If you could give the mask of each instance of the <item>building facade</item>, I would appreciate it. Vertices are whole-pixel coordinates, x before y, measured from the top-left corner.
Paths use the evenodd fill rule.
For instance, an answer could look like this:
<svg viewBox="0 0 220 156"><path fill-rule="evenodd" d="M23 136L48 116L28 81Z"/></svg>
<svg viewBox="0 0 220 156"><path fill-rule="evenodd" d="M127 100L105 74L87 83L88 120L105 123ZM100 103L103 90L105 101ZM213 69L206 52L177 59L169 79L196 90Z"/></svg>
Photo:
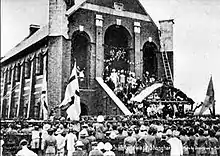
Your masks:
<svg viewBox="0 0 220 156"><path fill-rule="evenodd" d="M135 72L137 77L143 78L143 74L147 71L158 78L164 78L164 68L161 56L161 51L167 51L172 72L173 70L173 20L168 20L160 21L160 27L159 29L138 0L129 1L125 0L80 0L76 1L72 0L49 0L49 24L40 28L35 25L30 25L30 35L5 55L1 60L1 117L6 118L22 117L27 118L41 118L41 105L40 101L43 75L47 75L48 100L50 110L59 111L57 107L63 99L66 86L75 60L79 71L83 72L83 79L80 79L80 90L82 115L113 114L123 114L123 111L106 91L98 82L96 78L103 78L106 67L110 65L112 69L130 71ZM46 68L46 73L42 70Z"/></svg>

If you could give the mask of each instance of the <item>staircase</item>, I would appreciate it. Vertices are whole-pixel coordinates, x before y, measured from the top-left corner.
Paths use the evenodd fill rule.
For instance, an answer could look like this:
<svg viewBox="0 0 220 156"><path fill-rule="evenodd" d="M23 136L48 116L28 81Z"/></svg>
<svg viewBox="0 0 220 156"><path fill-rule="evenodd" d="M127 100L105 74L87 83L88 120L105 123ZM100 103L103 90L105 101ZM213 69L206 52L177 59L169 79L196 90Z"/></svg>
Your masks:
<svg viewBox="0 0 220 156"><path fill-rule="evenodd" d="M166 79L167 79L169 84L173 86L173 78L170 65L168 58L167 53L168 52L164 51L160 53L162 53L162 57L165 73Z"/></svg>
<svg viewBox="0 0 220 156"><path fill-rule="evenodd" d="M96 77L96 80L101 87L105 92L111 99L115 104L121 111L124 115L132 115L132 114L128 109L115 94L108 86L101 77Z"/></svg>

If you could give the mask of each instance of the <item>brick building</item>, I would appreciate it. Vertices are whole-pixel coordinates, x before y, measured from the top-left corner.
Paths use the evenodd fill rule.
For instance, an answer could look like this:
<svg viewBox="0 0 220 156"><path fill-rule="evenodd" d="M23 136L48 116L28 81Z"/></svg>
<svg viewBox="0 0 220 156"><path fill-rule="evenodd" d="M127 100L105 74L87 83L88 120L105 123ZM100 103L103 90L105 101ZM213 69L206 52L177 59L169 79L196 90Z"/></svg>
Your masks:
<svg viewBox="0 0 220 156"><path fill-rule="evenodd" d="M80 69L83 69L85 77L80 83L80 87L82 115L107 114L126 114L126 107L119 101L115 100L114 96L109 93L107 88L101 83L105 67L110 62L113 67L119 70L123 69L135 72L137 76L141 78L144 72L148 71L160 78L164 77L164 68L161 57L161 51L167 50L172 72L173 70L173 20L168 20L160 21L160 27L159 29L144 8L138 0L54 0L49 0L49 20L48 25L41 27L34 25L30 25L30 35L22 41L5 55L1 60L1 116L4 118L13 118L18 116L22 116L26 118L40 118L40 110L41 106L40 101L43 73L43 68L46 67L49 106L50 110L59 110L55 108L60 104L63 98L68 79L75 60ZM118 59L110 54L113 53L123 55L123 59Z"/></svg>

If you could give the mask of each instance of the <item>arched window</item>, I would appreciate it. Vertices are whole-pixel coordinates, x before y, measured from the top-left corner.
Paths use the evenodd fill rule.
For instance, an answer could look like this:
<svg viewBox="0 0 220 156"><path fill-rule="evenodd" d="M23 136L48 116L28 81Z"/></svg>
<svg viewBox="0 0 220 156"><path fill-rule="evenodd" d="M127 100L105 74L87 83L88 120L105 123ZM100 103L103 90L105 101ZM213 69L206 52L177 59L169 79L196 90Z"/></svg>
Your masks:
<svg viewBox="0 0 220 156"><path fill-rule="evenodd" d="M80 88L87 88L88 84L89 74L89 58L91 46L90 45L90 38L88 34L84 31L75 31L72 36L72 48L71 59L72 69L74 64L74 59L76 59L76 63L78 71L79 79L80 80L79 82Z"/></svg>
<svg viewBox="0 0 220 156"><path fill-rule="evenodd" d="M150 75L155 75L156 77L157 73L157 59L156 54L158 51L157 46L152 42L146 42L143 47L143 72L146 73L144 72L148 71Z"/></svg>
<svg viewBox="0 0 220 156"><path fill-rule="evenodd" d="M105 67L109 65L111 69L121 70L121 69L125 70L129 70L129 62L130 58L129 57L129 53L131 41L131 36L127 29L125 27L116 25L110 25L112 26L108 27L105 33L104 38L104 51Z"/></svg>

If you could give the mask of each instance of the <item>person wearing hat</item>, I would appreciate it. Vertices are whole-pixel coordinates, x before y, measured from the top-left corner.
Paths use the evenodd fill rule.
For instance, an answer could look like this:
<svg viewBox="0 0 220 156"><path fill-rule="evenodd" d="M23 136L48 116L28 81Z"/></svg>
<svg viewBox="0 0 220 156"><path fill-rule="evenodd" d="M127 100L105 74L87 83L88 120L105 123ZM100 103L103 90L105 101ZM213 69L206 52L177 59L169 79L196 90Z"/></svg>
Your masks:
<svg viewBox="0 0 220 156"><path fill-rule="evenodd" d="M198 135L195 140L196 154L198 156L205 156L207 154L209 153L206 153L206 147L208 146L207 142L208 140L206 136L204 136L204 129L200 128L198 131Z"/></svg>
<svg viewBox="0 0 220 156"><path fill-rule="evenodd" d="M77 137L75 133L76 131L71 127L70 126L69 132L65 137L66 142L67 146L67 156L72 156L72 155L75 150L75 144L77 140Z"/></svg>
<svg viewBox="0 0 220 156"><path fill-rule="evenodd" d="M82 141L77 141L75 145L76 149L73 153L72 156L87 156L87 155L86 151L83 150L84 144L83 145Z"/></svg>
<svg viewBox="0 0 220 156"><path fill-rule="evenodd" d="M112 146L108 141L106 144L105 142L104 148L106 152L105 151L104 156L115 156L115 153L112 151L111 151L113 147Z"/></svg>
<svg viewBox="0 0 220 156"><path fill-rule="evenodd" d="M22 147L22 149L17 152L16 156L37 156L37 154L27 148L28 142L28 141L24 139L22 140L21 140L20 144L18 145Z"/></svg>
<svg viewBox="0 0 220 156"><path fill-rule="evenodd" d="M171 147L170 156L183 156L183 148L182 141L176 137L180 136L179 135L179 132L178 131L174 131L174 133L171 133L173 132L169 129L168 128L167 136L170 137L167 142L169 143Z"/></svg>
<svg viewBox="0 0 220 156"><path fill-rule="evenodd" d="M56 139L53 135L54 130L50 128L48 131L48 135L45 140L44 143L44 148L45 156L55 156L57 153L57 143Z"/></svg>
<svg viewBox="0 0 220 156"><path fill-rule="evenodd" d="M57 142L57 156L64 156L64 151L65 143L65 139L62 135L63 131L61 128L58 128L56 132L55 131L56 135L55 138Z"/></svg>
<svg viewBox="0 0 220 156"><path fill-rule="evenodd" d="M189 138L187 135L187 133L186 129L182 128L184 129L181 129L180 134L180 140L182 141L183 147L183 154L184 156L189 155L189 150L188 146Z"/></svg>
<svg viewBox="0 0 220 156"><path fill-rule="evenodd" d="M84 136L84 132L87 137L88 135L88 124L83 124L82 127L82 129L79 133L79 138L81 138L81 137L82 132Z"/></svg>
<svg viewBox="0 0 220 156"><path fill-rule="evenodd" d="M155 155L160 156L170 156L170 152L171 148L170 144L166 141L166 134L162 134L161 139L156 145L156 146L155 150L156 148Z"/></svg>
<svg viewBox="0 0 220 156"><path fill-rule="evenodd" d="M34 126L34 130L32 131L32 135L31 148L35 153L39 153L38 152L40 145L40 137L39 133L40 135L39 127L38 126Z"/></svg>
<svg viewBox="0 0 220 156"><path fill-rule="evenodd" d="M118 129L118 133L115 139L115 144L117 148L116 155L119 156L117 155L122 156L124 153L124 140L126 137L127 136L123 135L123 127L119 127Z"/></svg>
<svg viewBox="0 0 220 156"><path fill-rule="evenodd" d="M103 156L104 155L100 148L99 147L97 142L92 142L91 145L92 143L92 147L95 147L89 152L89 156Z"/></svg>
<svg viewBox="0 0 220 156"><path fill-rule="evenodd" d="M125 154L127 156L134 156L135 154L135 147L137 143L137 142L136 138L132 136L133 132L130 128L128 131L128 135L124 140Z"/></svg>
<svg viewBox="0 0 220 156"><path fill-rule="evenodd" d="M99 115L97 118L97 123L94 124L95 134L96 139L98 142L103 140L105 137L104 133L105 129L104 124L103 126L104 118L102 115Z"/></svg>
<svg viewBox="0 0 220 156"><path fill-rule="evenodd" d="M149 154L147 155L153 154L154 150L153 148L155 147L156 143L156 135L155 137L156 132L154 128L152 127L151 126L148 130L148 134L147 134L143 136L141 136L141 138L137 141L143 145L143 151L145 154Z"/></svg>
<svg viewBox="0 0 220 156"><path fill-rule="evenodd" d="M88 135L87 135L86 131L80 131L82 132L79 140L80 141L84 144L83 149L84 150L88 153L90 151L91 147L90 146L90 142L87 138Z"/></svg>

